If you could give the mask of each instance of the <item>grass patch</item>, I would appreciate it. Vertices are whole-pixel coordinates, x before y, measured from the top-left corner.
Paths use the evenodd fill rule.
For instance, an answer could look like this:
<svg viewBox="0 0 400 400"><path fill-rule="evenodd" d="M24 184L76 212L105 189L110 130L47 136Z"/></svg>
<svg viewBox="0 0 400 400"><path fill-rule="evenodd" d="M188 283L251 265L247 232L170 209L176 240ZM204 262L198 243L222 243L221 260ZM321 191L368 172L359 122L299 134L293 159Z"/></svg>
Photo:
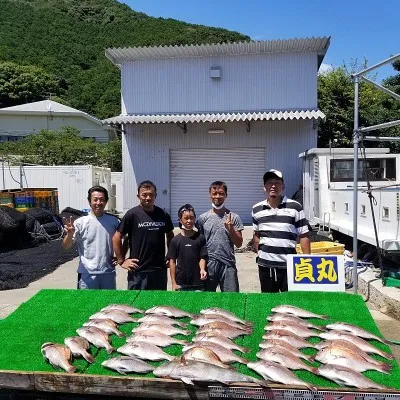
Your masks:
<svg viewBox="0 0 400 400"><path fill-rule="evenodd" d="M0 354L0 370L7 370L56 372L53 368L43 360L40 350L42 344L46 342L62 343L66 337L76 335L76 331L90 316L105 306L112 303L126 303L143 309L147 309L156 305L170 305L195 314L203 308L215 306L229 310L241 318L254 322L254 334L235 340L238 344L251 348L251 353L242 356L253 361L267 323L266 318L271 312L271 308L280 304L292 304L320 314L329 315L329 320L310 319L312 323L324 325L331 322L342 321L357 325L373 333L380 335L379 331L362 298L356 295L343 293L291 292L276 294L261 294L151 291L61 290L47 290L42 290L0 323L0 339L3 345ZM91 351L97 361L90 366L84 359L73 360L73 364L79 373L119 376L119 374L101 367L101 362L119 353L108 355L105 350L91 346ZM385 386L400 389L400 369L396 361L392 361L393 369L390 375L372 371L366 372L366 376ZM329 388L337 388L336 384L306 371L296 371L296 375L301 379L318 386ZM177 356L181 354L181 345L173 345L164 349L167 353ZM119 329L128 335L137 323L120 324ZM113 347L117 348L125 343L125 339L112 335L111 340ZM244 365L236 364L238 371L257 377L259 377ZM196 331L196 327L189 325L194 334L187 337L180 335L175 338L190 341ZM390 347L375 341L373 345L389 353ZM316 350L303 350L307 355L315 354ZM190 318L181 318L180 321L189 322ZM154 366L162 362L152 362ZM318 338L310 341L319 342ZM152 377L151 373L143 376Z"/></svg>

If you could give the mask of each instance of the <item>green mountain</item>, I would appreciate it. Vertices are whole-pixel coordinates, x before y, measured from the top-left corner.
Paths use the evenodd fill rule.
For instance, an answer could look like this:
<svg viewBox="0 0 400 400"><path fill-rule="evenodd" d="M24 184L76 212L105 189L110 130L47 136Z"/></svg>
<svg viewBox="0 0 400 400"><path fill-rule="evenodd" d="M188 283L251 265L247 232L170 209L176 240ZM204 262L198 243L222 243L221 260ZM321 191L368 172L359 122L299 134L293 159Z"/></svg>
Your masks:
<svg viewBox="0 0 400 400"><path fill-rule="evenodd" d="M108 61L104 55L105 48L112 47L147 46L216 43L250 40L248 36L222 29L190 24L172 19L154 18L133 10L126 5L113 0L0 0L0 64L11 61L19 66L25 65L38 67L58 81L62 90L58 94L65 103L101 118L106 118L120 113L120 71ZM4 95L9 68L7 63L7 73L0 74L0 95ZM48 93L37 93L34 100L27 95L31 101L45 99ZM2 101L1 107L16 104Z"/></svg>

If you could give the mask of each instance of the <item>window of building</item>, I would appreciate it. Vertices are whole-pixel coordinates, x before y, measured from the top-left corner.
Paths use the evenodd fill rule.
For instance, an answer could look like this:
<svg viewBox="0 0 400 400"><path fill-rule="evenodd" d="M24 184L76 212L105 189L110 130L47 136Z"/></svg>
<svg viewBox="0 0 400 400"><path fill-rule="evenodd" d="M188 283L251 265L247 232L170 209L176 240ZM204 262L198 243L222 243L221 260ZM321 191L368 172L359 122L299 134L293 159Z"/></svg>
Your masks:
<svg viewBox="0 0 400 400"><path fill-rule="evenodd" d="M395 158L391 158L383 159L377 158L375 159L369 159L365 160L361 159L358 160L358 181L365 181L367 180L372 181L396 180L396 162ZM349 182L353 181L354 167L353 159L335 159L330 161L330 178L332 182Z"/></svg>

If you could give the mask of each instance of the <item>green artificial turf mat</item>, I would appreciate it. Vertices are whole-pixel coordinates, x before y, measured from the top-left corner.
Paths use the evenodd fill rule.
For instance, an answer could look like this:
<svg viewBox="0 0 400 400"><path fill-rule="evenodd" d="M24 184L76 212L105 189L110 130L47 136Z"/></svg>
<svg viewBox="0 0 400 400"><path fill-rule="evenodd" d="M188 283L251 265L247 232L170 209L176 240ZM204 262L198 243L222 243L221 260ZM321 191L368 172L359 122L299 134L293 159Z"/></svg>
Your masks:
<svg viewBox="0 0 400 400"><path fill-rule="evenodd" d="M0 323L0 339L3 345L0 354L0 369L5 370L58 372L43 360L40 350L41 345L46 342L62 343L66 337L76 335L76 331L90 316L108 304L117 303L129 304L145 310L156 305L170 305L192 313L198 313L201 309L214 306L227 309L239 317L254 322L254 334L234 340L239 344L251 348L251 352L242 356L250 360L254 360L271 308L280 304L292 304L320 314L329 315L329 321L310 319L314 323L323 325L330 322L341 321L352 323L368 330L376 334L380 333L361 296L346 293L292 292L276 294L213 293L203 292L132 291L79 290L42 290ZM103 368L101 362L119 353L108 355L105 350L91 346L90 350L97 360L92 366L82 359L73 360L73 365L77 368L77 372L102 375L121 376L117 373ZM400 370L397 362L392 361L393 368L392 373L388 376L378 372L368 372L364 374L378 383L400 390ZM318 386L336 388L335 384L306 371L295 371L299 378ZM180 355L182 347L178 345L172 345L163 350L172 355ZM113 348L117 348L125 343L125 339L110 335ZM128 336L137 323L129 323L118 326ZM242 364L234 364L241 372L258 377L255 373ZM188 325L194 333L187 337L180 335L174 337L190 341L198 328ZM376 346L385 351L390 352L389 346L373 341ZM311 349L303 351L307 354L314 355L317 351ZM179 318L180 321L189 322L190 318ZM156 366L162 362L151 362ZM142 376L152 377L152 373ZM309 339L316 342L320 339ZM141 316L137 314L132 317Z"/></svg>

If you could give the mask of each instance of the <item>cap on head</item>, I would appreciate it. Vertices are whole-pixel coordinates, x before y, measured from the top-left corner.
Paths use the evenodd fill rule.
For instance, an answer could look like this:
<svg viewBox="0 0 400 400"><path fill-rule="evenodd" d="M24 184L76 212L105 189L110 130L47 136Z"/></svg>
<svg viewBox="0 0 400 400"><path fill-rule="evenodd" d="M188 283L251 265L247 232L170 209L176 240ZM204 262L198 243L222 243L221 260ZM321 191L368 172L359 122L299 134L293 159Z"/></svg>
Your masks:
<svg viewBox="0 0 400 400"><path fill-rule="evenodd" d="M278 170L272 169L271 169L265 173L263 177L263 180L264 184L270 179L279 179L283 181L284 181L282 172Z"/></svg>

